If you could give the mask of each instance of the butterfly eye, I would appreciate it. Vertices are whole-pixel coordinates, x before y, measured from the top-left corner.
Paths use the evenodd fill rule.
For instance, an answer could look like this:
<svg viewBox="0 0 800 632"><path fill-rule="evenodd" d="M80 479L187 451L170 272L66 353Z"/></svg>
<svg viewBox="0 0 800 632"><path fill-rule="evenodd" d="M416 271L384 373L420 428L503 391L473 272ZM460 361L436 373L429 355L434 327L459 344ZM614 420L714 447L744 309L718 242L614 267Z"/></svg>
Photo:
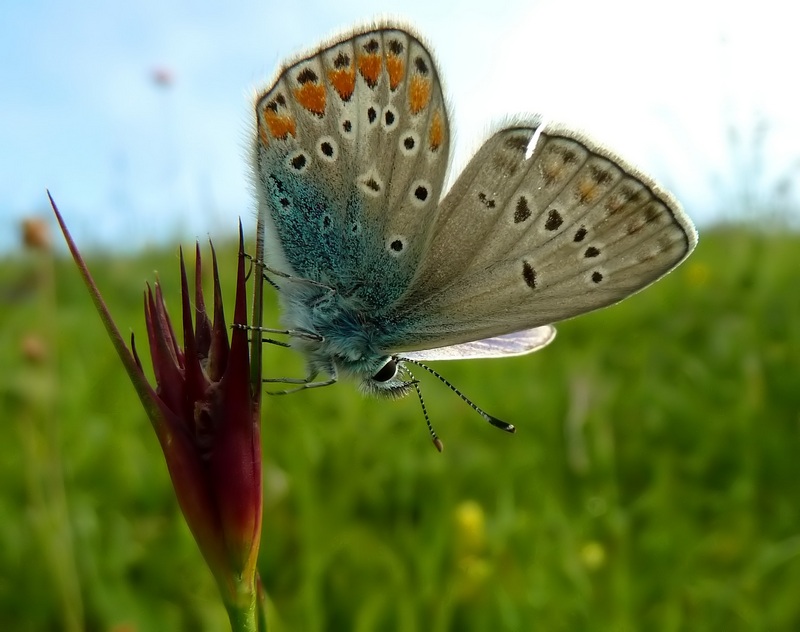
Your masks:
<svg viewBox="0 0 800 632"><path fill-rule="evenodd" d="M390 358L376 374L372 378L374 381L383 383L392 379L397 373L397 362L394 358Z"/></svg>

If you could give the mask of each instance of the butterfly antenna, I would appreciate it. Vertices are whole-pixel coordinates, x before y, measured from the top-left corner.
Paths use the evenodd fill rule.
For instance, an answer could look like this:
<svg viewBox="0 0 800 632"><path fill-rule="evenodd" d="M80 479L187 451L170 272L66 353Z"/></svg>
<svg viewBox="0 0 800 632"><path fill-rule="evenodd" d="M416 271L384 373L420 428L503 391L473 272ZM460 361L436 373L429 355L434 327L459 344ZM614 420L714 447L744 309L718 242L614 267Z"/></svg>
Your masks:
<svg viewBox="0 0 800 632"><path fill-rule="evenodd" d="M500 429L513 434L516 430L515 426L499 419L487 413L475 404L450 382L435 370L428 366L416 360L400 357L401 360L412 363L424 369L436 377L481 416L490 424ZM434 438L435 434L431 428Z"/></svg>
<svg viewBox="0 0 800 632"><path fill-rule="evenodd" d="M422 409L425 420L434 445L440 453L443 451L443 444L437 435L429 418L421 391L417 382L415 381L413 385L417 393Z"/></svg>

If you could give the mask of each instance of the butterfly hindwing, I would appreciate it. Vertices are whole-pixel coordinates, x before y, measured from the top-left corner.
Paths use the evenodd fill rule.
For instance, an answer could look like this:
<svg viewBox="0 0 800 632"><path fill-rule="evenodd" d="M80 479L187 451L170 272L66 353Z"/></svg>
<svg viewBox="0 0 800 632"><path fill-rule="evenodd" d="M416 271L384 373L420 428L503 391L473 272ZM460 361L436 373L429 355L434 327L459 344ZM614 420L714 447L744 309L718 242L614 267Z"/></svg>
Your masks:
<svg viewBox="0 0 800 632"><path fill-rule="evenodd" d="M689 254L696 242L694 228L674 198L646 176L586 136L554 124L542 128L539 119L499 131L482 146L440 204L430 244L413 283L397 307L401 322L406 323L405 340L397 340L397 350L420 349L457 344L551 323L615 303L663 276Z"/></svg>

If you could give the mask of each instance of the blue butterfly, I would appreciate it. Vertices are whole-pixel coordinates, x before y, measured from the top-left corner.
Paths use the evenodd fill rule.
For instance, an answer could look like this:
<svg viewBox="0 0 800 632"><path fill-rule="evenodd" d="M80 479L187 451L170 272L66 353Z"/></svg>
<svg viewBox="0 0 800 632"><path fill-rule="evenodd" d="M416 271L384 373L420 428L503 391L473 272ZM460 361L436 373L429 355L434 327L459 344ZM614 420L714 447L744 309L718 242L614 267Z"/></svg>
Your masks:
<svg viewBox="0 0 800 632"><path fill-rule="evenodd" d="M390 23L349 34L285 65L270 88L256 96L253 159L259 213L257 258L277 280L284 324L293 335L291 345L305 355L308 367L307 378L271 380L297 385L293 390L330 385L342 377L356 378L364 392L394 397L404 396L416 385L405 363L445 359L501 357L532 352L550 343L556 332L550 324L617 302L654 282L685 259L697 243L696 230L675 199L647 176L583 134L532 116L493 133L442 198L450 156L448 114L436 65L420 37ZM513 427L478 410L494 424L513 431Z"/></svg>

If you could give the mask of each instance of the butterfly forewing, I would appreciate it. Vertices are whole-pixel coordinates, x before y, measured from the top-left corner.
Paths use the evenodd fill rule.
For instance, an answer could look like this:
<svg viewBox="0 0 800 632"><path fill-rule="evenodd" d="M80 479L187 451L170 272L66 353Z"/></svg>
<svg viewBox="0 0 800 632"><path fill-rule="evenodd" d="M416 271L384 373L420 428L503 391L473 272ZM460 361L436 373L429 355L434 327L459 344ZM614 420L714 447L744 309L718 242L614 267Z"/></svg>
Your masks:
<svg viewBox="0 0 800 632"><path fill-rule="evenodd" d="M428 52L415 36L393 27L349 35L287 65L272 87L256 98L257 129L255 151L260 207L265 226L266 256L272 267L362 296L371 310L386 306L402 292L416 271L441 192L449 157L449 136L447 114L436 68Z"/></svg>
<svg viewBox="0 0 800 632"><path fill-rule="evenodd" d="M441 203L429 246L413 284L397 309L413 320L415 314L423 314L410 337L415 349L466 342L566 319L616 302L645 287L672 269L689 254L696 242L695 230L675 199L646 176L586 136L552 124L538 131L539 119L529 125L500 130L478 151Z"/></svg>

